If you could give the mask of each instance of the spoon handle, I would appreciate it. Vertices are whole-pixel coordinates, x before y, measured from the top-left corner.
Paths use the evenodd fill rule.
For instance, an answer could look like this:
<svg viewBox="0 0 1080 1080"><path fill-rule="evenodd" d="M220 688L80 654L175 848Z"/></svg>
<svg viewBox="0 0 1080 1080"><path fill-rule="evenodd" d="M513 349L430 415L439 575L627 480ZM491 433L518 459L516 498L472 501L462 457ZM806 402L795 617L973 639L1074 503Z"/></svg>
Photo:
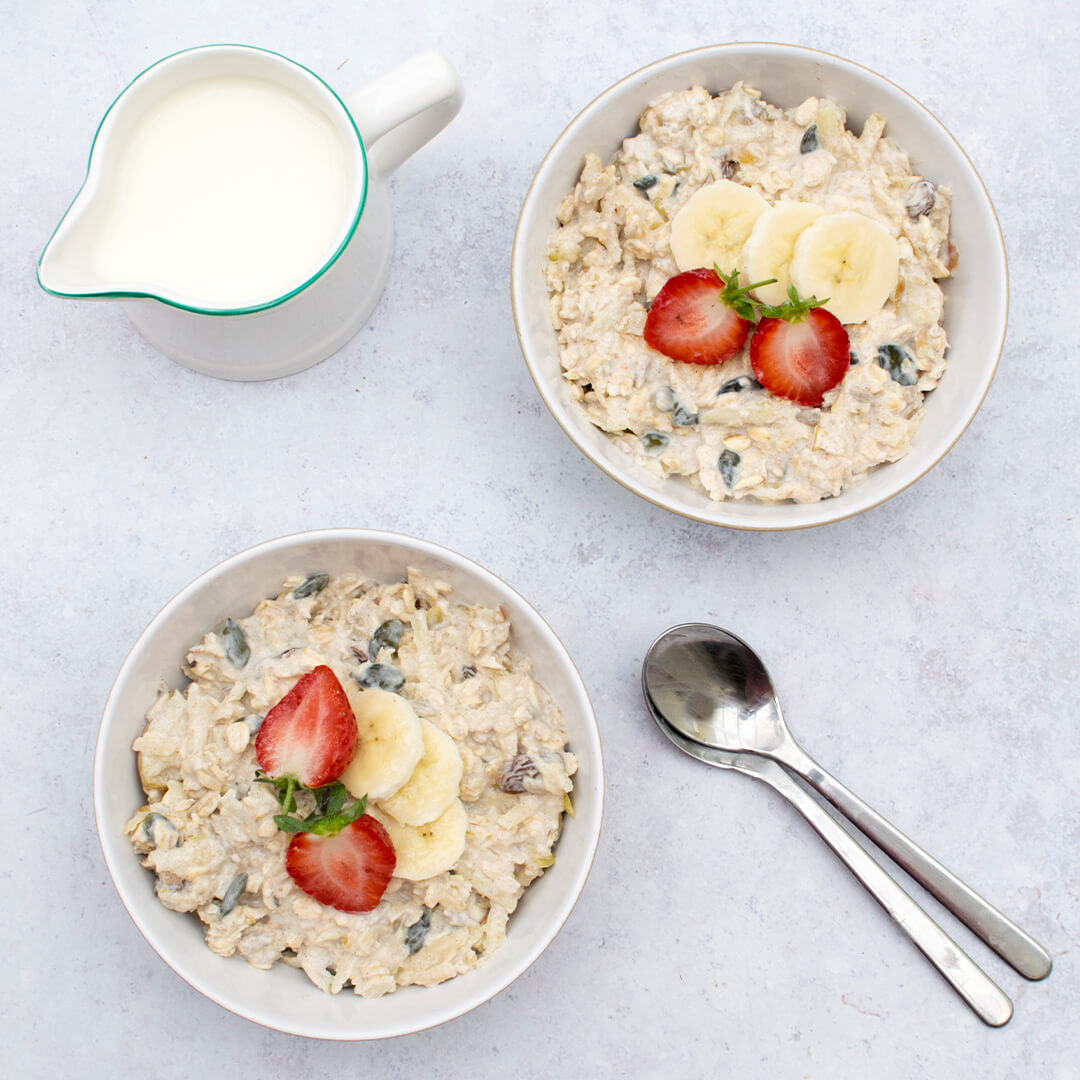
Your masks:
<svg viewBox="0 0 1080 1080"><path fill-rule="evenodd" d="M1005 961L1026 978L1033 980L1045 978L1051 972L1052 960L1048 952L1016 924L842 784L798 747L788 744L772 756L804 778L898 864L954 914Z"/></svg>
<svg viewBox="0 0 1080 1080"><path fill-rule="evenodd" d="M1011 1017L1013 1009L1011 1001L1003 991L877 862L805 791L781 769L770 762L762 761L755 774L784 796L817 832L850 871L899 925L924 955L977 1015L989 1026L1003 1026Z"/></svg>

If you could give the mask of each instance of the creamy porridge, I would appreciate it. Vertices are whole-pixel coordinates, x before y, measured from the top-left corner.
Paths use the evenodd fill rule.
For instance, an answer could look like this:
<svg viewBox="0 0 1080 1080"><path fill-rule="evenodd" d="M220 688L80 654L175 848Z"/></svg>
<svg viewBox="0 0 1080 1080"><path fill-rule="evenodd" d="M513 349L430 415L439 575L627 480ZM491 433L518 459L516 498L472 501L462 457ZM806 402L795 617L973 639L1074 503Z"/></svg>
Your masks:
<svg viewBox="0 0 1080 1080"><path fill-rule="evenodd" d="M949 241L950 192L915 173L906 155L882 134L886 121L872 114L858 136L845 128L845 111L828 99L810 98L791 110L768 105L757 90L739 84L714 97L701 87L669 94L643 113L638 134L626 140L609 165L588 154L578 184L562 201L545 268L552 318L571 395L590 420L645 469L659 477L682 476L714 499L747 498L808 502L835 495L873 468L906 455L922 418L924 395L936 386L947 364L942 294L936 280L949 276L957 257ZM643 336L652 303L670 279L711 257L720 273L738 270L745 284L758 280L746 267L785 242L788 256L768 262L778 283L751 294L758 303L779 304L799 265L806 279L835 286L817 294L844 324L850 344L849 368L814 408L778 396L762 386L751 367L750 341L725 363L679 363L646 344ZM893 248L894 275L872 312L864 303L872 283L843 281L842 261L823 278L819 273L836 233L809 249L811 231L857 218ZM708 198L723 194L726 220L708 219ZM745 222L730 204L729 193L737 187L750 207ZM774 232L763 245L760 234L767 221ZM857 304L840 302L854 292L863 291Z"/></svg>
<svg viewBox="0 0 1080 1080"><path fill-rule="evenodd" d="M372 998L409 984L432 985L476 967L504 942L508 921L526 887L551 864L576 767L557 706L532 676L531 663L512 646L506 612L458 602L447 585L411 570L406 581L381 585L354 575L289 579L278 597L261 602L253 614L208 635L188 653L183 691L163 686L134 745L147 802L125 826L135 850L154 873L157 898L171 910L194 913L204 922L207 945L222 957L238 953L257 968L269 969L279 961L302 969L317 986L333 993L349 987ZM353 914L321 903L299 887L285 864L292 839L282 828L282 785L259 781L265 749L257 734L297 685L323 666L330 668L356 709L360 743L342 781L355 796L378 789L360 822L393 841L398 863L374 909ZM411 757L388 734L402 719L424 735ZM294 795L296 817L317 813L326 796L301 789ZM431 803L432 790L447 782L454 787L448 798Z"/></svg>

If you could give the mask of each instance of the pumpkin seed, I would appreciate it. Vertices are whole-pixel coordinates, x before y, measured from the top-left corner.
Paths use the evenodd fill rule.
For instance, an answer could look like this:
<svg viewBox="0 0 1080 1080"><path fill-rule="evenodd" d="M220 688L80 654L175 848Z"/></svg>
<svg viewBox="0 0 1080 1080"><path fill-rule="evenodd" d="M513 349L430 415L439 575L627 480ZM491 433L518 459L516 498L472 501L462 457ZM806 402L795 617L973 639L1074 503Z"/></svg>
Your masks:
<svg viewBox="0 0 1080 1080"><path fill-rule="evenodd" d="M894 344L886 344L878 348L877 362L890 376L897 383L904 386L911 386L916 384L918 380L918 370L913 358L902 348Z"/></svg>
<svg viewBox="0 0 1080 1080"><path fill-rule="evenodd" d="M423 946L430 927L431 909L425 906L419 919L405 929L405 943L410 955L414 954Z"/></svg>
<svg viewBox="0 0 1080 1080"><path fill-rule="evenodd" d="M247 886L248 876L245 872L241 872L232 881L226 890L219 904L219 917L224 918L234 909L240 897L244 892Z"/></svg>
<svg viewBox="0 0 1080 1080"><path fill-rule="evenodd" d="M226 657L235 667L240 668L244 667L250 658L251 652L245 633L236 622L229 618L226 622L221 634L223 649Z"/></svg>
<svg viewBox="0 0 1080 1080"><path fill-rule="evenodd" d="M735 472L741 460L740 455L731 449L725 449L720 455L718 461L718 469L724 482L729 489L733 487Z"/></svg>
<svg viewBox="0 0 1080 1080"><path fill-rule="evenodd" d="M692 426L698 424L699 420L699 414L689 412L682 404L675 404L672 422L674 426Z"/></svg>
<svg viewBox="0 0 1080 1080"><path fill-rule="evenodd" d="M800 154L806 154L815 151L819 148L819 143L816 124L812 124L803 134L800 143Z"/></svg>
<svg viewBox="0 0 1080 1080"><path fill-rule="evenodd" d="M664 449L668 445L669 439L667 435L657 432L648 432L640 436L644 452L651 456L658 456Z"/></svg>
<svg viewBox="0 0 1080 1080"><path fill-rule="evenodd" d="M398 667L385 663L374 662L363 665L358 672L353 675L354 680L361 686L367 688L373 687L392 692L397 692L403 687L405 680L404 674Z"/></svg>
<svg viewBox="0 0 1080 1080"><path fill-rule="evenodd" d="M404 630L404 623L395 617L385 621L378 626L371 637L368 651L371 658L377 658L380 650L385 647L396 653Z"/></svg>
<svg viewBox="0 0 1080 1080"><path fill-rule="evenodd" d="M293 598L298 599L302 599L319 593L325 588L329 581L329 575L325 573L317 573L308 576L303 583L302 583L293 590Z"/></svg>
<svg viewBox="0 0 1080 1080"><path fill-rule="evenodd" d="M142 830L146 837L151 840L156 844L157 842L154 837L154 826L159 823L174 833L177 831L170 821L162 815L156 812L151 812L142 820Z"/></svg>
<svg viewBox="0 0 1080 1080"><path fill-rule="evenodd" d="M718 396L728 393L737 393L754 389L762 389L762 384L747 374L727 381L722 384L718 392Z"/></svg>
<svg viewBox="0 0 1080 1080"><path fill-rule="evenodd" d="M658 177L654 174L647 174L632 182L637 191L648 199L648 190L656 185L658 181Z"/></svg>

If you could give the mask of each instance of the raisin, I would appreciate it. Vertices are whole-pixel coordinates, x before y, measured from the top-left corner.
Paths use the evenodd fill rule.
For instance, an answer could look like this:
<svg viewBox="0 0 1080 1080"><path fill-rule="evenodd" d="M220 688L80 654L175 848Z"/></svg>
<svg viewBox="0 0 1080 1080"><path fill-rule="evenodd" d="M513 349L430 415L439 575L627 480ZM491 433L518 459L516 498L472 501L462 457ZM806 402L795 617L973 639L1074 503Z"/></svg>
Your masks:
<svg viewBox="0 0 1080 1080"><path fill-rule="evenodd" d="M527 781L534 780L540 777L539 769L529 756L522 754L517 754L505 764L496 783L499 790L508 793L517 794L525 792Z"/></svg>
<svg viewBox="0 0 1080 1080"><path fill-rule="evenodd" d="M919 217L930 213L935 204L935 186L927 180L920 180L909 188L905 197L905 204L908 215L912 221L917 221Z"/></svg>

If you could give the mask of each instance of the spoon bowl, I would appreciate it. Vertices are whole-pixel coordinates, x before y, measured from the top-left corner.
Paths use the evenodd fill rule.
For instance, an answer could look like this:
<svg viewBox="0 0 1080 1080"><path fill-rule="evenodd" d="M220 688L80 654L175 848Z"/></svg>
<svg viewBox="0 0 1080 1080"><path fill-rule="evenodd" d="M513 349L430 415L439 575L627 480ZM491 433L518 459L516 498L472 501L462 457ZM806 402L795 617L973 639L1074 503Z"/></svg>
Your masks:
<svg viewBox="0 0 1080 1080"><path fill-rule="evenodd" d="M734 634L708 624L688 623L668 629L648 652L643 670L643 683L646 700L655 717L661 715L667 725L681 735L703 745L731 752L776 750L790 737L766 666L748 644Z"/></svg>

